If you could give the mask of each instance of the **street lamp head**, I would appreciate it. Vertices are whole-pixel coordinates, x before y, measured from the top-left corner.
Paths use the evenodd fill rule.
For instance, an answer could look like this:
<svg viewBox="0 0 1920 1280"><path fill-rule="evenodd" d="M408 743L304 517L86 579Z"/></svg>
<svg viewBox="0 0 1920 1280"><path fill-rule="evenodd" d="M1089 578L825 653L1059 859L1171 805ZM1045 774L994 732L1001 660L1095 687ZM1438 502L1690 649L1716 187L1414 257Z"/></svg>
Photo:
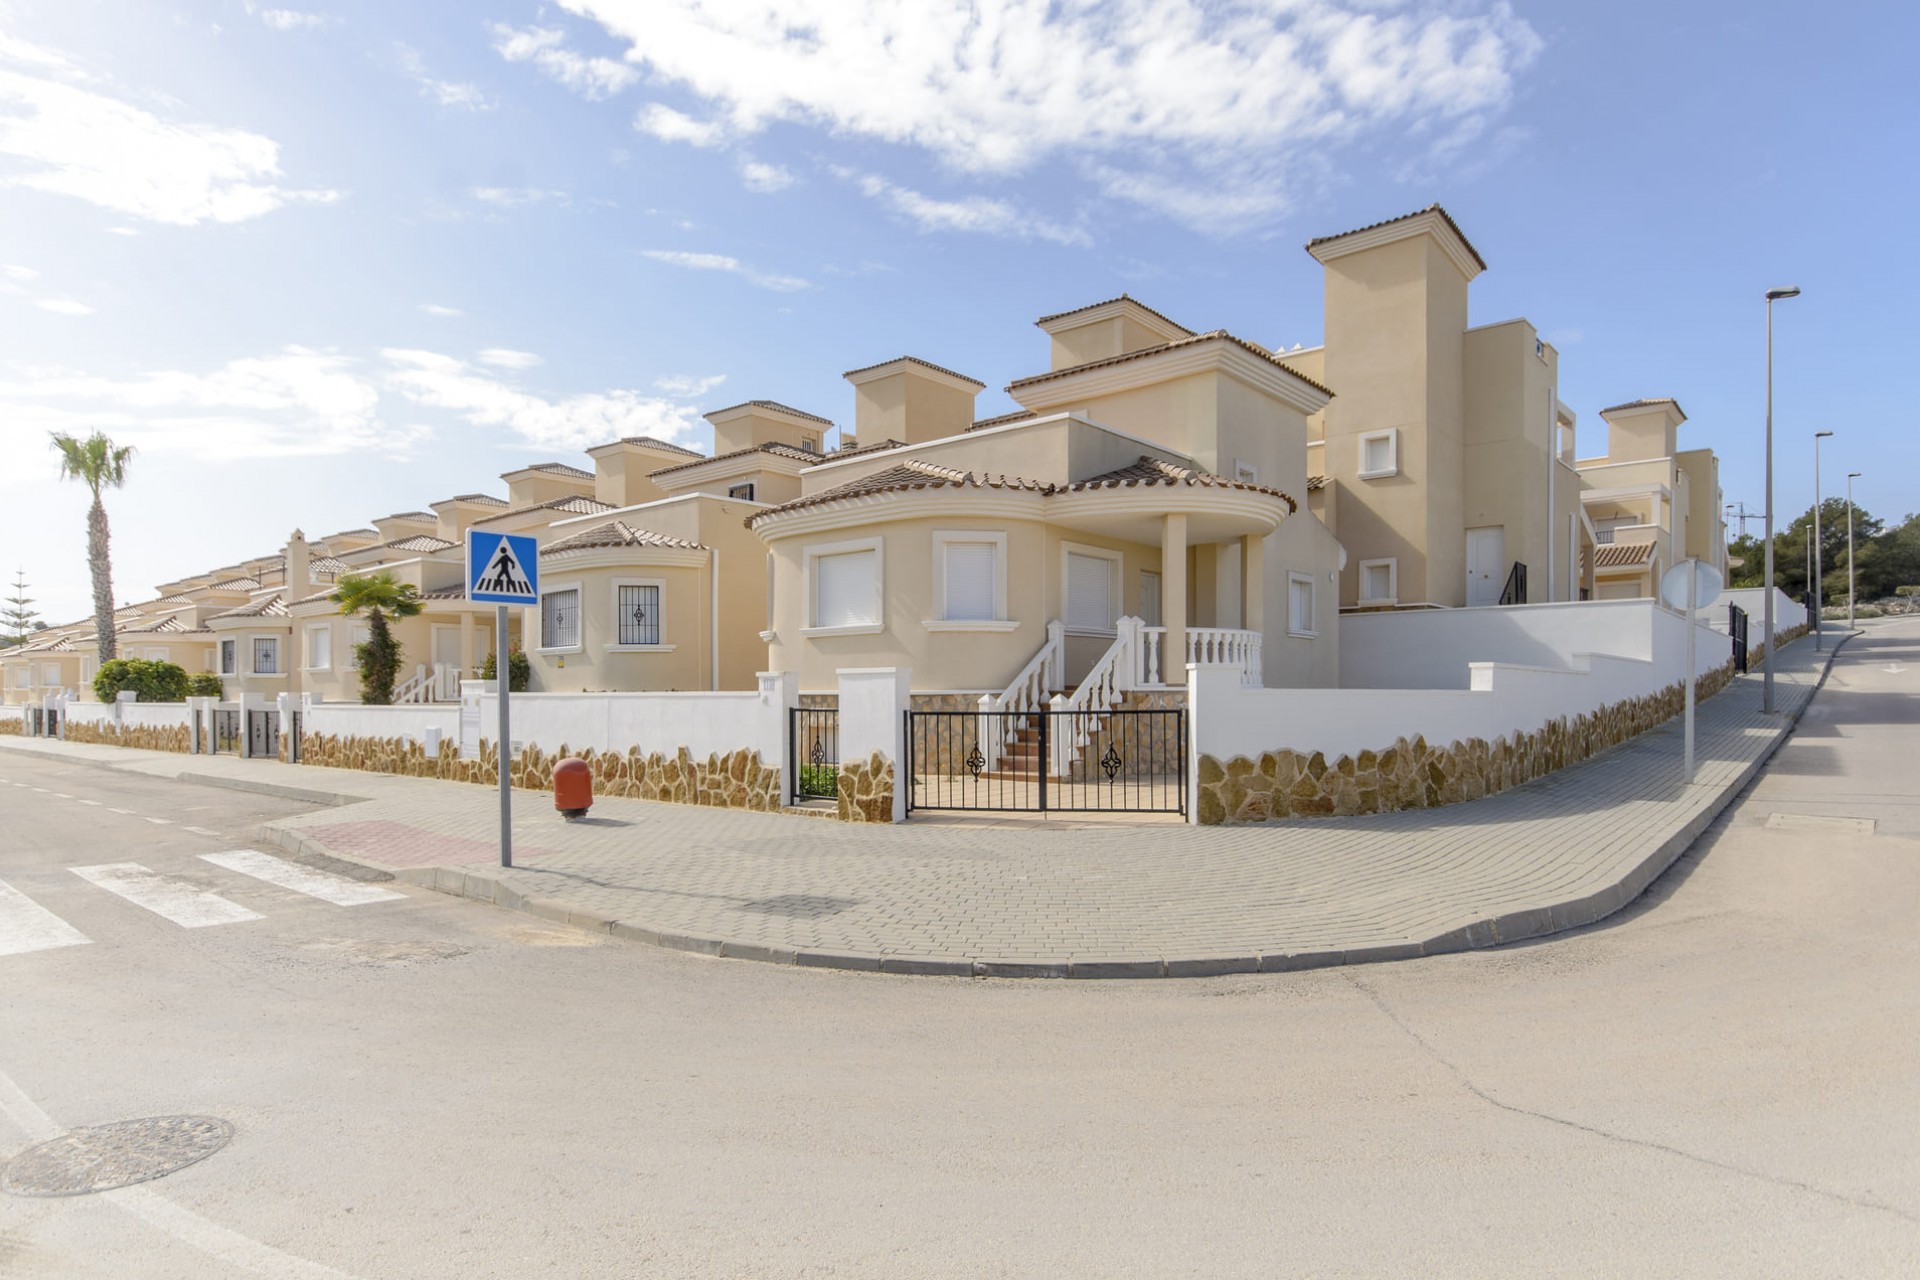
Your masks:
<svg viewBox="0 0 1920 1280"><path fill-rule="evenodd" d="M1765 295L1766 301L1770 302L1799 296L1802 290L1797 286L1784 286L1768 290Z"/></svg>
<svg viewBox="0 0 1920 1280"><path fill-rule="evenodd" d="M1856 478L1862 478L1864 473L1860 472L1852 472L1847 475L1848 480Z"/></svg>
<svg viewBox="0 0 1920 1280"><path fill-rule="evenodd" d="M1816 441L1818 439L1832 437L1834 434L1833 430L1817 431L1815 434Z"/></svg>

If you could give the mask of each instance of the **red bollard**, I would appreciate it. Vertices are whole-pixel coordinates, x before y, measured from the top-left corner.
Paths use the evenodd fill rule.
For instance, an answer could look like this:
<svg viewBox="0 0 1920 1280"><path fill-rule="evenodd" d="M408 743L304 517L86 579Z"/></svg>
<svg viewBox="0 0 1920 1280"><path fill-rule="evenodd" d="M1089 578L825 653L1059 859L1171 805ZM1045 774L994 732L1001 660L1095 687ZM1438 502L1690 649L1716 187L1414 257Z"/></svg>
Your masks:
<svg viewBox="0 0 1920 1280"><path fill-rule="evenodd" d="M553 768L554 801L556 809L569 821L576 820L586 815L593 801L591 769L585 761L570 757L558 761Z"/></svg>

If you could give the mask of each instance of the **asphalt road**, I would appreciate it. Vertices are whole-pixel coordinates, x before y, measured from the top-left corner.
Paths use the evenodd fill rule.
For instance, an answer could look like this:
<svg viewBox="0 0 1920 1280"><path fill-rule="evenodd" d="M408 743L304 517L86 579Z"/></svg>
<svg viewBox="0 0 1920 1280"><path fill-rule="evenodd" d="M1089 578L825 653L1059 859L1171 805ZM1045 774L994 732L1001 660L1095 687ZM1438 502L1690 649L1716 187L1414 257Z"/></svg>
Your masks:
<svg viewBox="0 0 1920 1280"><path fill-rule="evenodd" d="M401 898L341 907L202 859L251 846L253 824L298 805L6 754L0 761L0 882L90 942L0 955L0 1159L71 1126L191 1112L231 1122L231 1146L141 1189L59 1199L0 1196L0 1276L128 1277L886 1276L1905 1276L1920 1272L1920 623L1879 624L1849 645L1801 728L1753 790L1634 909L1598 928L1528 946L1356 969L1190 981L1079 983L903 978L720 961L629 945L400 885ZM72 872L129 861L258 915L187 929Z"/></svg>

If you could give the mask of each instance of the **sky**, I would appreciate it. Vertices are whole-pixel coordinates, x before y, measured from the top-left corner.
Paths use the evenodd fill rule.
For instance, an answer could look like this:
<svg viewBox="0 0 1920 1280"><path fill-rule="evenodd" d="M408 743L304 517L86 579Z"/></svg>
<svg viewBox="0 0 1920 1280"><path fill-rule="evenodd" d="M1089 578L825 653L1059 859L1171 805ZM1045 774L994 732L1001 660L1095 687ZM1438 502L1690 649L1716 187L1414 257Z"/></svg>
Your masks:
<svg viewBox="0 0 1920 1280"><path fill-rule="evenodd" d="M1222 328L1274 348L1320 341L1321 274L1304 241L1442 203L1491 266L1471 289L1472 324L1526 316L1561 350L1561 398L1578 413L1582 456L1605 451L1599 407L1643 396L1676 396L1689 417L1681 442L1719 452L1726 500L1761 508L1767 287L1802 286L1775 314L1776 501L1781 523L1813 501L1813 431L1822 429L1825 493L1857 469L1856 500L1882 518L1920 510L1920 455L1899 371L1913 351L1920 95L1908 64L1920 24L1910 6L1458 0L561 0L177 0L0 0L0 579L22 570L46 620L86 616L85 489L59 480L48 432L102 430L137 449L126 489L110 494L117 599L149 599L155 583L278 550L296 525L313 538L466 491L504 492L499 473L634 433L710 448L702 412L752 398L773 398L851 425L847 370L910 353L981 379L980 416L1013 409L1002 388L1048 361L1035 318L1128 292L1195 330Z"/></svg>

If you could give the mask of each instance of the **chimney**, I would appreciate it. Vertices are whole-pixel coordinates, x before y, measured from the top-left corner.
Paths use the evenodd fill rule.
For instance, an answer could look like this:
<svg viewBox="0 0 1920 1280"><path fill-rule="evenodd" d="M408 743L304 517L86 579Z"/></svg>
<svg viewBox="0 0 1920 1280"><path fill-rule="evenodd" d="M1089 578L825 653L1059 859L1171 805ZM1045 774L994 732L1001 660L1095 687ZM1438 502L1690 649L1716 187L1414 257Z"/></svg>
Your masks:
<svg viewBox="0 0 1920 1280"><path fill-rule="evenodd" d="M313 594L313 586L311 578L309 548L303 532L296 528L292 533L285 549L285 592L284 603L291 605Z"/></svg>
<svg viewBox="0 0 1920 1280"><path fill-rule="evenodd" d="M851 371L843 375L856 389L855 435L869 446L889 439L907 443L920 443L966 433L973 423L976 397L985 385L976 380L909 355Z"/></svg>

